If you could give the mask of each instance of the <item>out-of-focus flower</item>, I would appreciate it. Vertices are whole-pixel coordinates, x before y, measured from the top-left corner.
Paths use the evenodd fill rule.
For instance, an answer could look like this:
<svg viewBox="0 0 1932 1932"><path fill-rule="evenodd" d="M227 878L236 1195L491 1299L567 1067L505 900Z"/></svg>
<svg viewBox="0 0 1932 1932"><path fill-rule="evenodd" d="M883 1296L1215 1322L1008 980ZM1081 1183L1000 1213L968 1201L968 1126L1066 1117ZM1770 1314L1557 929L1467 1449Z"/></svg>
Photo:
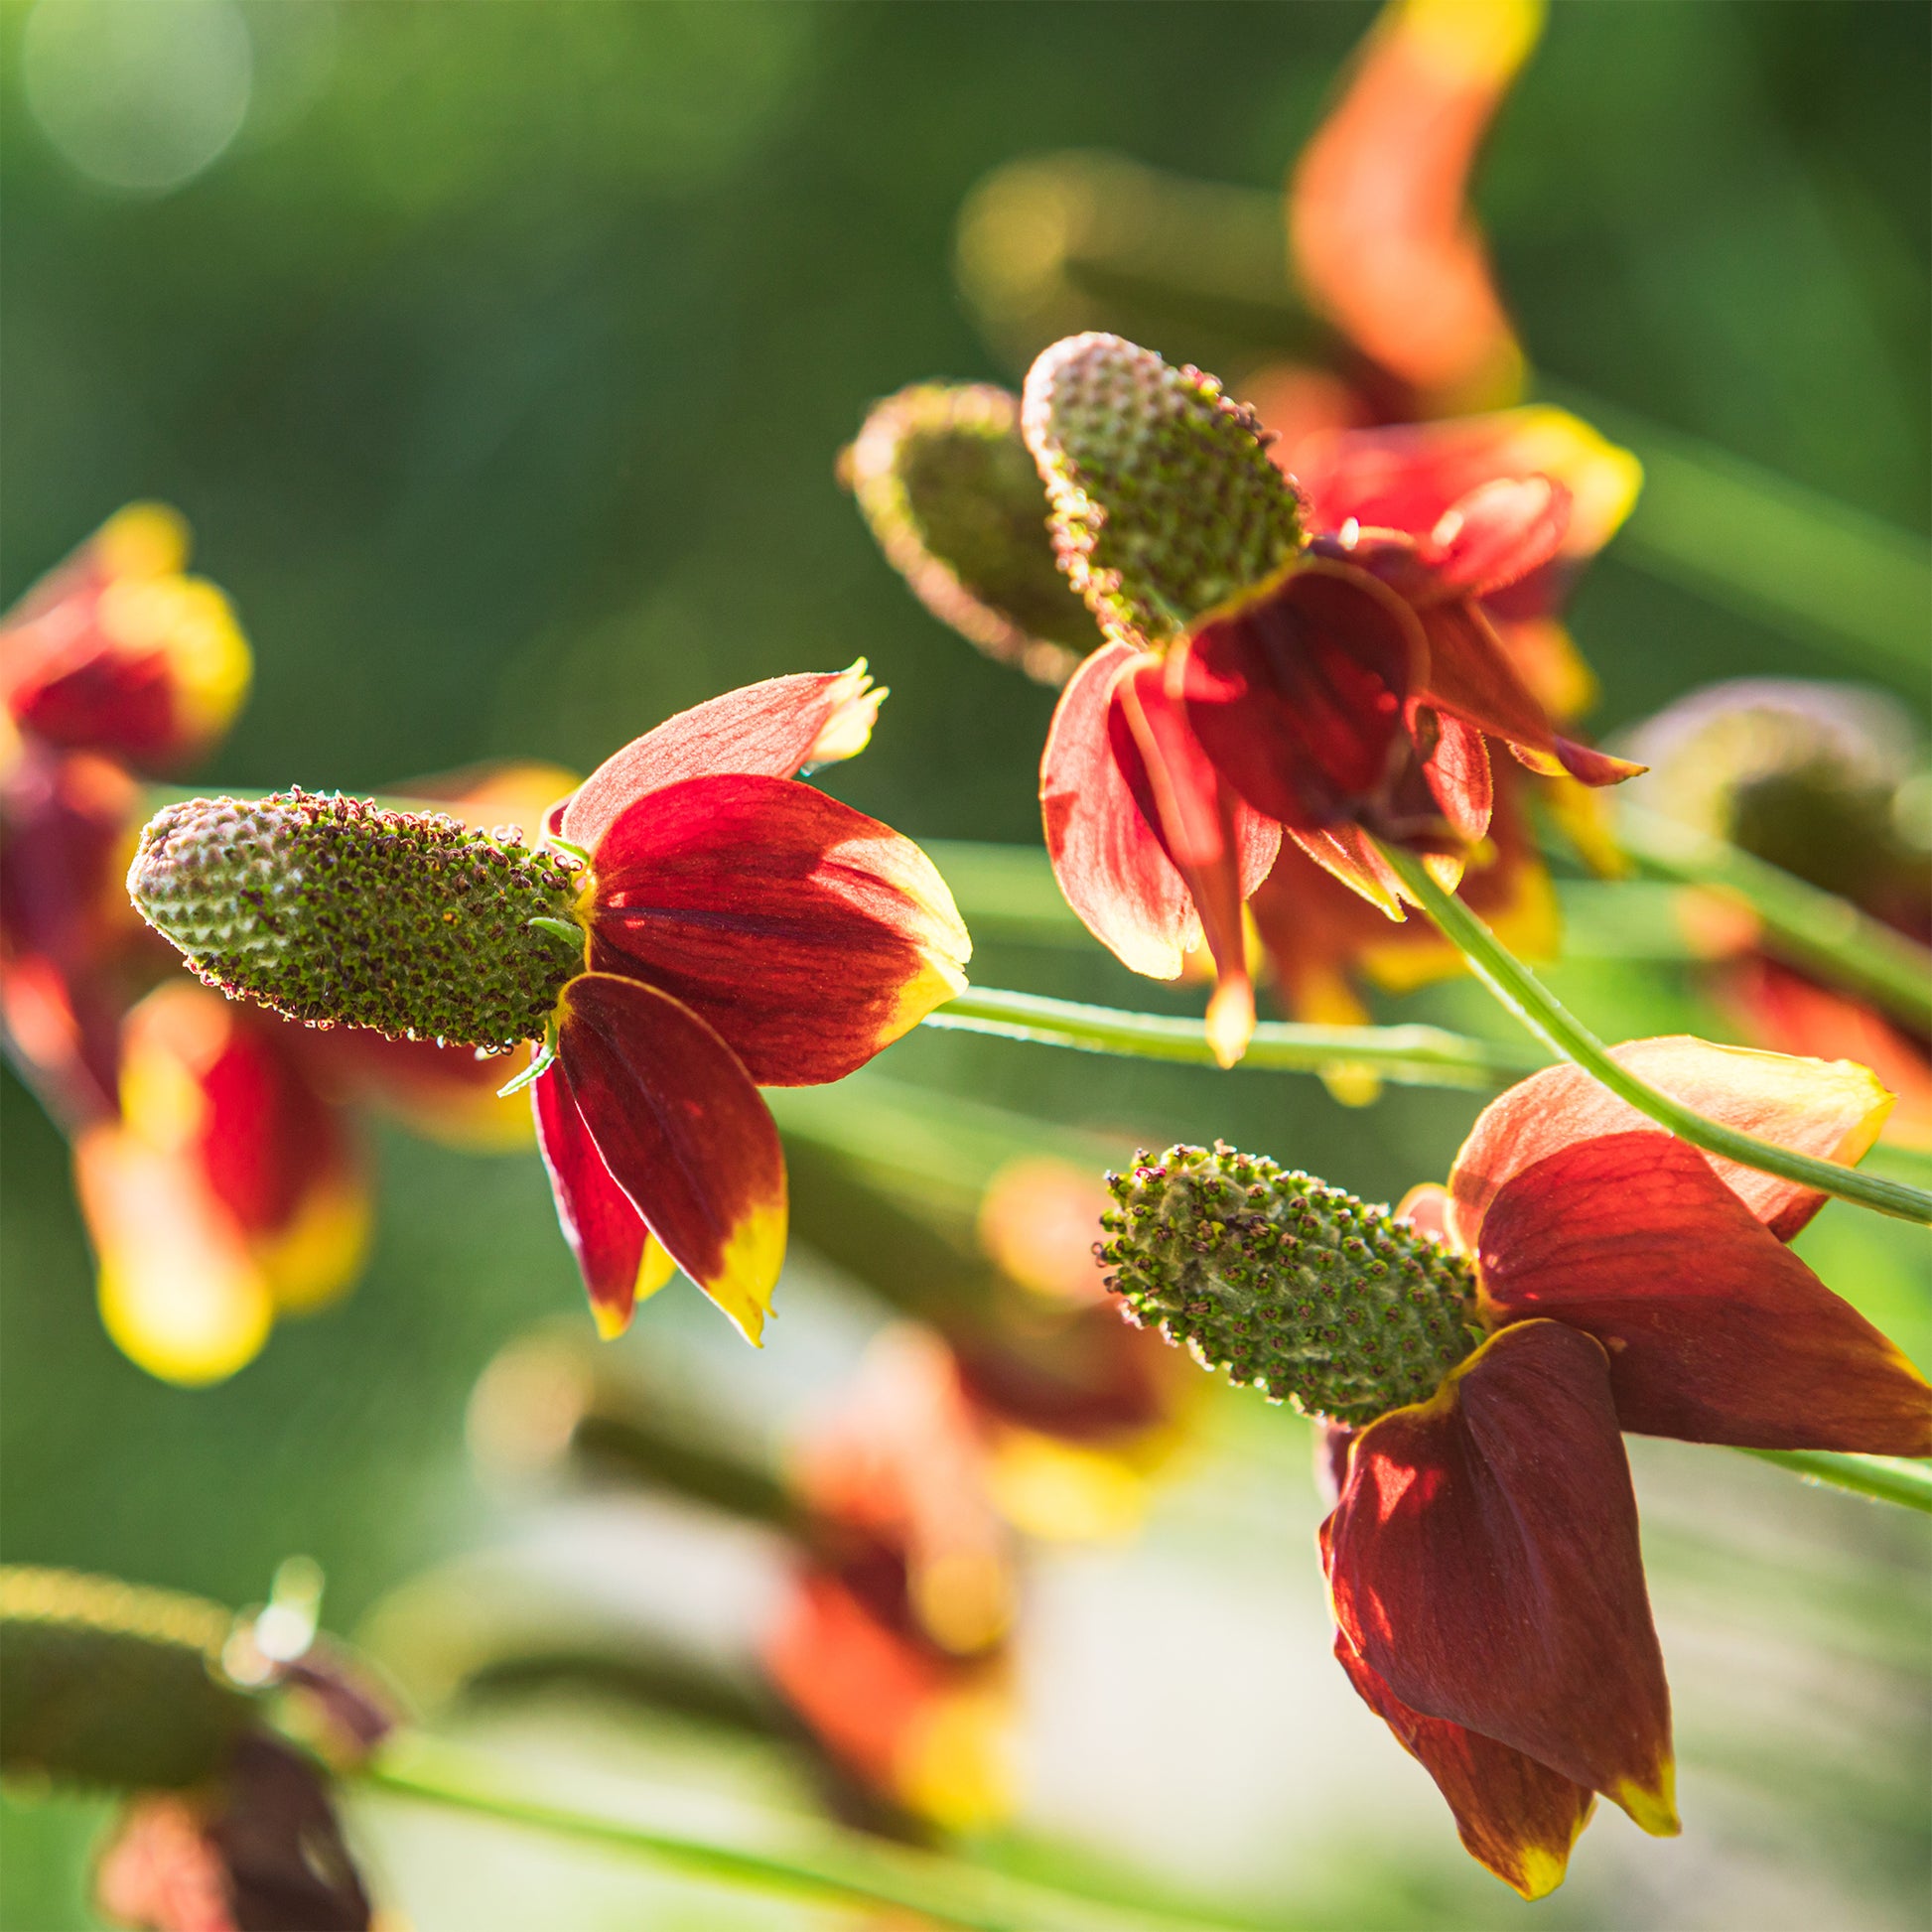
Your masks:
<svg viewBox="0 0 1932 1932"><path fill-rule="evenodd" d="M1401 889L1372 841L1390 839L1432 856L1451 883L1488 826L1493 792L1485 738L1501 739L1522 763L1600 786L1638 769L1563 737L1507 658L1479 604L1550 563L1564 544L1569 492L1545 475L1493 480L1454 501L1422 538L1350 522L1308 543L1299 499L1267 458L1258 422L1195 370L1176 370L1120 338L1087 335L1047 349L1028 375L1024 428L1047 483L1062 566L1116 641L1088 659L1061 697L1041 766L1041 799L1049 855L1070 905L1129 966L1171 979L1203 934L1220 981L1208 1011L1208 1035L1224 1064L1239 1058L1254 1024L1240 907L1270 871L1286 833L1317 864L1399 920Z"/></svg>
<svg viewBox="0 0 1932 1932"><path fill-rule="evenodd" d="M602 1329L621 1331L637 1300L682 1267L756 1343L783 1254L786 1207L782 1151L757 1084L810 1084L842 1078L960 988L970 943L941 878L912 842L794 779L792 773L863 750L880 700L860 666L843 673L769 680L682 713L608 759L551 818L543 850L468 830L454 820L296 793L261 801L198 800L163 811L147 828L128 882L136 903L206 981L295 1018L500 1051L538 1037L544 1048L530 1068L539 1144Z"/></svg>
<svg viewBox="0 0 1932 1932"><path fill-rule="evenodd" d="M1741 679L1711 686L1677 701L1633 733L1633 745L1653 765L1642 799L1649 808L1722 838L1853 903L1919 943L1932 942L1932 865L1911 821L1910 800L1927 782L1917 729L1901 705L1862 687L1783 679ZM1718 937L1714 973L1719 999L1752 1043L1777 1050L1868 1064L1899 1096L1886 1138L1932 1146L1932 1033L1900 1022L1767 951L1753 919L1712 920L1692 901L1700 938Z"/></svg>
<svg viewBox="0 0 1932 1932"><path fill-rule="evenodd" d="M1523 356L1493 284L1486 247L1466 201L1468 177L1491 118L1541 32L1541 0L1394 0L1377 21L1336 103L1292 170L1288 208L1290 248L1304 294L1367 360L1377 381L1398 391L1403 416L1482 407L1513 398L1522 380Z"/></svg>
<svg viewBox="0 0 1932 1932"><path fill-rule="evenodd" d="M311 1618L291 1617L279 1593L266 1609L237 1617L202 1599L59 1570L0 1569L0 1662L6 1693L0 1759L6 1769L124 1792L126 1804L95 1868L94 1904L112 1922L159 1932L364 1932L372 1912L331 1802L329 1772L361 1761L394 1722L385 1700L356 1661L333 1644L316 1642ZM314 1744L313 1755L270 1727L273 1721ZM238 1679L227 1664L243 1654L260 1665Z"/></svg>
<svg viewBox="0 0 1932 1932"><path fill-rule="evenodd" d="M128 1015L121 1030L119 1118L85 1129L74 1144L76 1184L97 1259L101 1314L112 1338L138 1364L171 1381L195 1383L222 1380L259 1352L277 1312L306 1312L343 1292L361 1269L370 1222L367 1179L343 1116L318 1091L293 1028L187 983L158 988Z"/></svg>
<svg viewBox="0 0 1932 1932"><path fill-rule="evenodd" d="M1104 641L1089 613L1056 567L1045 530L1046 500L1036 468L1021 433L1019 398L997 386L921 384L875 404L839 470L884 553L928 611L997 660L1013 664L1039 682L1062 686L1086 654Z"/></svg>
<svg viewBox="0 0 1932 1932"><path fill-rule="evenodd" d="M250 653L225 596L213 584L184 575L190 539L185 520L166 506L142 502L121 510L66 562L40 581L0 621L0 694L15 725L50 745L108 754L143 771L169 771L193 761L225 730L247 691L251 673Z"/></svg>
<svg viewBox="0 0 1932 1932"><path fill-rule="evenodd" d="M1932 1390L1896 1349L1787 1249L1825 1197L1689 1148L1567 1064L1535 1074L1485 1108L1456 1159L1448 1186L1415 1189L1396 1216L1262 1159L1182 1147L1117 1180L1109 1259L1132 1316L1186 1344L1200 1359L1331 1423L1341 1496L1319 1535L1342 1664L1356 1690L1438 1781L1471 1855L1529 1897L1554 1889L1598 1793L1654 1834L1676 1831L1668 1692L1646 1595L1622 1430L1744 1447L1932 1454ZM1891 1099L1865 1069L1666 1038L1614 1048L1618 1061L1710 1117L1810 1155L1855 1162L1874 1141Z"/></svg>

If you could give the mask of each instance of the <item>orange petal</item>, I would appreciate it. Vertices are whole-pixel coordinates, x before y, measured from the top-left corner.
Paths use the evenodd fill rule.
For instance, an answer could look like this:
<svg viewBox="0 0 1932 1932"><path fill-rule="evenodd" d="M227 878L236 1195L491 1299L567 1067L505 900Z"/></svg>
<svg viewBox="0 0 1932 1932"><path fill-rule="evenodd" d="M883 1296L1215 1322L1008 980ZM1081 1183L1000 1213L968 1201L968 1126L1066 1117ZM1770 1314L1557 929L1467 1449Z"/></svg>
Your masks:
<svg viewBox="0 0 1932 1932"><path fill-rule="evenodd" d="M1348 1646L1413 1713L1468 1728L1620 1805L1647 1832L1674 1834L1669 1700L1643 1579L1636 1512L1603 1349L1590 1337L1555 1321L1529 1321L1494 1334L1427 1403L1391 1412L1355 1437L1344 1495L1323 1531L1333 1610Z"/></svg>
<svg viewBox="0 0 1932 1932"><path fill-rule="evenodd" d="M1854 1164L1874 1144L1892 1099L1867 1069L1845 1061L1825 1062L1713 1044L1686 1035L1628 1042L1610 1049L1612 1059L1672 1097L1723 1124L1818 1158ZM1479 1243L1484 1212L1501 1187L1517 1173L1566 1147L1606 1134L1665 1132L1573 1065L1546 1068L1514 1086L1484 1109L1456 1158L1449 1178L1458 1240L1472 1252ZM1703 1156L1757 1218L1782 1240L1790 1240L1824 1204L1825 1195L1716 1157Z"/></svg>
<svg viewBox="0 0 1932 1932"><path fill-rule="evenodd" d="M774 1123L744 1067L717 1034L680 1003L652 987L608 974L587 973L569 982L559 1003L561 1061L570 1091L603 1165L679 1267L758 1344L785 1251L786 1173Z"/></svg>
<svg viewBox="0 0 1932 1932"><path fill-rule="evenodd" d="M1657 1133L1632 1132L1576 1143L1515 1173L1483 1215L1479 1253L1482 1319L1492 1327L1543 1315L1595 1335L1608 1352L1611 1389L1623 1429L1754 1448L1827 1449L1914 1456L1932 1455L1932 1390L1897 1349L1768 1231L1696 1149Z"/></svg>
<svg viewBox="0 0 1932 1932"><path fill-rule="evenodd" d="M849 758L864 748L885 690L874 691L862 659L843 673L785 675L730 692L670 718L603 762L573 797L560 818L563 838L587 848L595 846L614 819L639 796L685 778L719 774L753 774L790 778L808 765Z"/></svg>

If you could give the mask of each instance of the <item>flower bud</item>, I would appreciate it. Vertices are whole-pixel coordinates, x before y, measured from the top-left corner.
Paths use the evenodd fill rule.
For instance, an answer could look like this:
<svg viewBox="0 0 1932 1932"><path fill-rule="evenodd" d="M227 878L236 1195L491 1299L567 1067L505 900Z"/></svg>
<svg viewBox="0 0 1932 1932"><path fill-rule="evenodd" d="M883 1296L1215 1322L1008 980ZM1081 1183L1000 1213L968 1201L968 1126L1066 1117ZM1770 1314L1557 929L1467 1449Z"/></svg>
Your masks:
<svg viewBox="0 0 1932 1932"><path fill-rule="evenodd" d="M1184 629L1203 613L1270 577L1298 554L1304 538L1295 488L1268 458L1266 434L1251 411L1225 397L1218 381L1190 366L1174 369L1155 353L1114 336L1094 333L1065 339L1043 351L1028 374L1022 426L1051 500L1053 541L1061 567L1107 633L1133 644L1158 643Z"/></svg>
<svg viewBox="0 0 1932 1932"><path fill-rule="evenodd" d="M932 385L909 387L876 405L843 460L842 474L883 552L927 610L995 659L1016 665L1038 682L1062 685L1085 655L1105 640L1058 569L1047 529L1047 495L1021 432L1019 398L994 385Z"/></svg>
<svg viewBox="0 0 1932 1932"><path fill-rule="evenodd" d="M566 981L583 968L580 958L532 920L573 922L581 880L559 856L468 829L449 815L394 812L355 799L291 792L255 801L200 798L166 808L146 826L127 883L135 906L184 954L199 977L234 997L248 997L293 1020L370 1028L385 1034L499 1049L540 1036Z"/></svg>
<svg viewBox="0 0 1932 1932"><path fill-rule="evenodd" d="M1427 1399L1481 1339L1473 1324L1474 1280L1468 1261L1343 1190L1217 1143L1213 1152L1182 1145L1108 1181L1117 1205L1101 1222L1110 1236L1101 1253L1135 1320L1187 1347L1197 1360L1302 1411L1358 1427L1400 1406Z"/></svg>

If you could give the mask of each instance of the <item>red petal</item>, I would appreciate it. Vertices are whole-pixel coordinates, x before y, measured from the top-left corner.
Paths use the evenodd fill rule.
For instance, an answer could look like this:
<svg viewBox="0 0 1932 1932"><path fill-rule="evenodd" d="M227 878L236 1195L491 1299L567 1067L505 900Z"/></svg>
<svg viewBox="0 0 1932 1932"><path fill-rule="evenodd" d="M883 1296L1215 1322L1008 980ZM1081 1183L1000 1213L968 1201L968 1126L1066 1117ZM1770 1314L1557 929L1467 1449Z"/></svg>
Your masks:
<svg viewBox="0 0 1932 1932"><path fill-rule="evenodd" d="M1357 826L1343 825L1320 832L1290 831L1289 837L1316 865L1383 911L1390 920L1400 921L1405 918L1400 881L1369 838Z"/></svg>
<svg viewBox="0 0 1932 1932"><path fill-rule="evenodd" d="M1180 676L1190 723L1208 758L1256 810L1294 829L1314 830L1350 819L1385 795L1409 752L1403 708L1427 661L1422 636L1407 604L1376 579L1346 563L1317 558L1298 564L1268 594L1197 626L1187 644Z"/></svg>
<svg viewBox="0 0 1932 1932"><path fill-rule="evenodd" d="M727 773L791 777L808 764L846 757L862 749L884 690L872 692L862 662L840 673L785 675L733 691L670 718L606 760L580 788L562 815L562 836L585 848L594 847L617 816L641 795L689 777Z"/></svg>
<svg viewBox="0 0 1932 1932"><path fill-rule="evenodd" d="M1669 1699L1644 1585L1636 1513L1602 1347L1586 1334L1553 1321L1532 1321L1501 1330L1460 1367L1430 1402L1392 1412L1356 1437L1346 1491L1329 1524L1330 1589L1337 1621L1351 1648L1412 1711L1472 1729L1620 1804L1646 1831L1674 1833Z"/></svg>
<svg viewBox="0 0 1932 1932"><path fill-rule="evenodd" d="M1442 585L1478 598L1514 584L1558 555L1570 520L1571 502L1568 490L1545 475L1488 482L1451 504L1431 530L1422 553Z"/></svg>
<svg viewBox="0 0 1932 1932"><path fill-rule="evenodd" d="M1040 794L1046 846L1063 897L1088 928L1132 970L1159 979L1177 979L1186 953L1199 941L1199 929L1190 895L1116 762L1108 732L1108 699L1115 678L1137 653L1117 642L1090 654L1069 682L1056 708L1041 763Z"/></svg>
<svg viewBox="0 0 1932 1932"><path fill-rule="evenodd" d="M1562 1882L1572 1848L1594 1807L1594 1793L1522 1753L1466 1727L1418 1713L1405 1705L1338 1633L1334 1652L1358 1695L1387 1724L1401 1744L1427 1768L1453 1812L1461 1842L1472 1858L1529 1899L1544 1897Z"/></svg>
<svg viewBox="0 0 1932 1932"><path fill-rule="evenodd" d="M1664 1092L1723 1124L1810 1155L1854 1165L1872 1145L1890 1107L1890 1097L1866 1069L1847 1062L1824 1062L1714 1044L1682 1035L1626 1042L1610 1049L1613 1059ZM1575 1066L1547 1068L1512 1087L1483 1110L1456 1159L1449 1179L1457 1238L1469 1251L1476 1249L1488 1203L1512 1176L1566 1147L1603 1135L1664 1131ZM1779 1239L1790 1240L1823 1205L1825 1196L1786 1180L1711 1157L1702 1157Z"/></svg>
<svg viewBox="0 0 1932 1932"><path fill-rule="evenodd" d="M561 1062L577 1107L604 1165L680 1269L709 1294L752 1341L758 1342L783 1257L786 1223L786 1182L781 1150L771 1115L740 1062L716 1033L670 996L629 979L590 972L569 982L561 1000Z"/></svg>
<svg viewBox="0 0 1932 1932"><path fill-rule="evenodd" d="M561 1228L578 1262L600 1332L610 1337L621 1332L631 1319L639 1274L650 1232L634 1205L610 1174L582 1117L562 1069L554 1065L530 1085L538 1144L550 1181Z"/></svg>
<svg viewBox="0 0 1932 1932"><path fill-rule="evenodd" d="M1483 1217L1480 1252L1483 1319L1492 1326L1545 1315L1595 1335L1609 1353L1610 1383L1622 1427L1636 1432L1749 1447L1932 1456L1932 1390L1891 1343L1771 1234L1694 1149L1661 1134L1635 1132L1576 1144L1517 1173L1499 1192Z"/></svg>
<svg viewBox="0 0 1932 1932"><path fill-rule="evenodd" d="M1449 712L1433 713L1433 743L1421 761L1429 790L1454 834L1471 844L1483 838L1488 830L1494 801L1493 782L1486 745L1481 733ZM1425 735L1418 733L1419 746Z"/></svg>
<svg viewBox="0 0 1932 1932"><path fill-rule="evenodd" d="M817 1084L845 1076L962 988L971 943L940 876L915 843L803 783L775 777L731 775L689 779L653 792L615 819L596 849L592 951L595 969L638 978L670 994L721 1035L757 1083L775 1085Z"/></svg>

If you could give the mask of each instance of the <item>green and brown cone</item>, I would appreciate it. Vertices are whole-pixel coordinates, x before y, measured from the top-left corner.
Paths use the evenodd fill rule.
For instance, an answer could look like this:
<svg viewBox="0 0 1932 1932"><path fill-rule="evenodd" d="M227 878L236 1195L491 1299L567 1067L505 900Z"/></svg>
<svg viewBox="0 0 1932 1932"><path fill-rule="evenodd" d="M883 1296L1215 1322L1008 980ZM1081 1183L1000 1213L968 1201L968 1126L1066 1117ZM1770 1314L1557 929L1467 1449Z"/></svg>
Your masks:
<svg viewBox="0 0 1932 1932"><path fill-rule="evenodd" d="M1020 398L997 386L924 384L912 386L876 404L841 464L841 472L883 552L929 611L995 659L1017 666L1038 682L1061 686L1086 655L1105 642L1092 617L1059 570L1049 532L1047 495L1020 429Z"/></svg>
<svg viewBox="0 0 1932 1932"><path fill-rule="evenodd" d="M1251 411L1225 397L1218 381L1192 367L1171 367L1159 355L1115 336L1094 333L1064 339L1041 353L1028 374L1022 408L1023 431L1051 499L1053 541L1062 569L1108 635L1136 646L1161 644L1178 634L1205 612L1270 577L1297 557L1304 543L1299 502L1293 487L1266 455L1267 436Z"/></svg>
<svg viewBox="0 0 1932 1932"><path fill-rule="evenodd" d="M1474 1283L1468 1262L1375 1206L1310 1176L1218 1144L1212 1151L1181 1145L1107 1180L1117 1205L1103 1217L1103 1259L1133 1318L1186 1347L1203 1364L1310 1413L1354 1427L1429 1396L1481 1339L1473 1318Z"/></svg>
<svg viewBox="0 0 1932 1932"><path fill-rule="evenodd" d="M564 985L583 962L533 919L571 924L583 879L559 856L472 830L446 814L391 811L357 799L293 791L261 799L200 798L167 807L145 827L127 882L141 915L182 951L199 977L233 997L247 997L291 1019L494 1049L541 1037Z"/></svg>

